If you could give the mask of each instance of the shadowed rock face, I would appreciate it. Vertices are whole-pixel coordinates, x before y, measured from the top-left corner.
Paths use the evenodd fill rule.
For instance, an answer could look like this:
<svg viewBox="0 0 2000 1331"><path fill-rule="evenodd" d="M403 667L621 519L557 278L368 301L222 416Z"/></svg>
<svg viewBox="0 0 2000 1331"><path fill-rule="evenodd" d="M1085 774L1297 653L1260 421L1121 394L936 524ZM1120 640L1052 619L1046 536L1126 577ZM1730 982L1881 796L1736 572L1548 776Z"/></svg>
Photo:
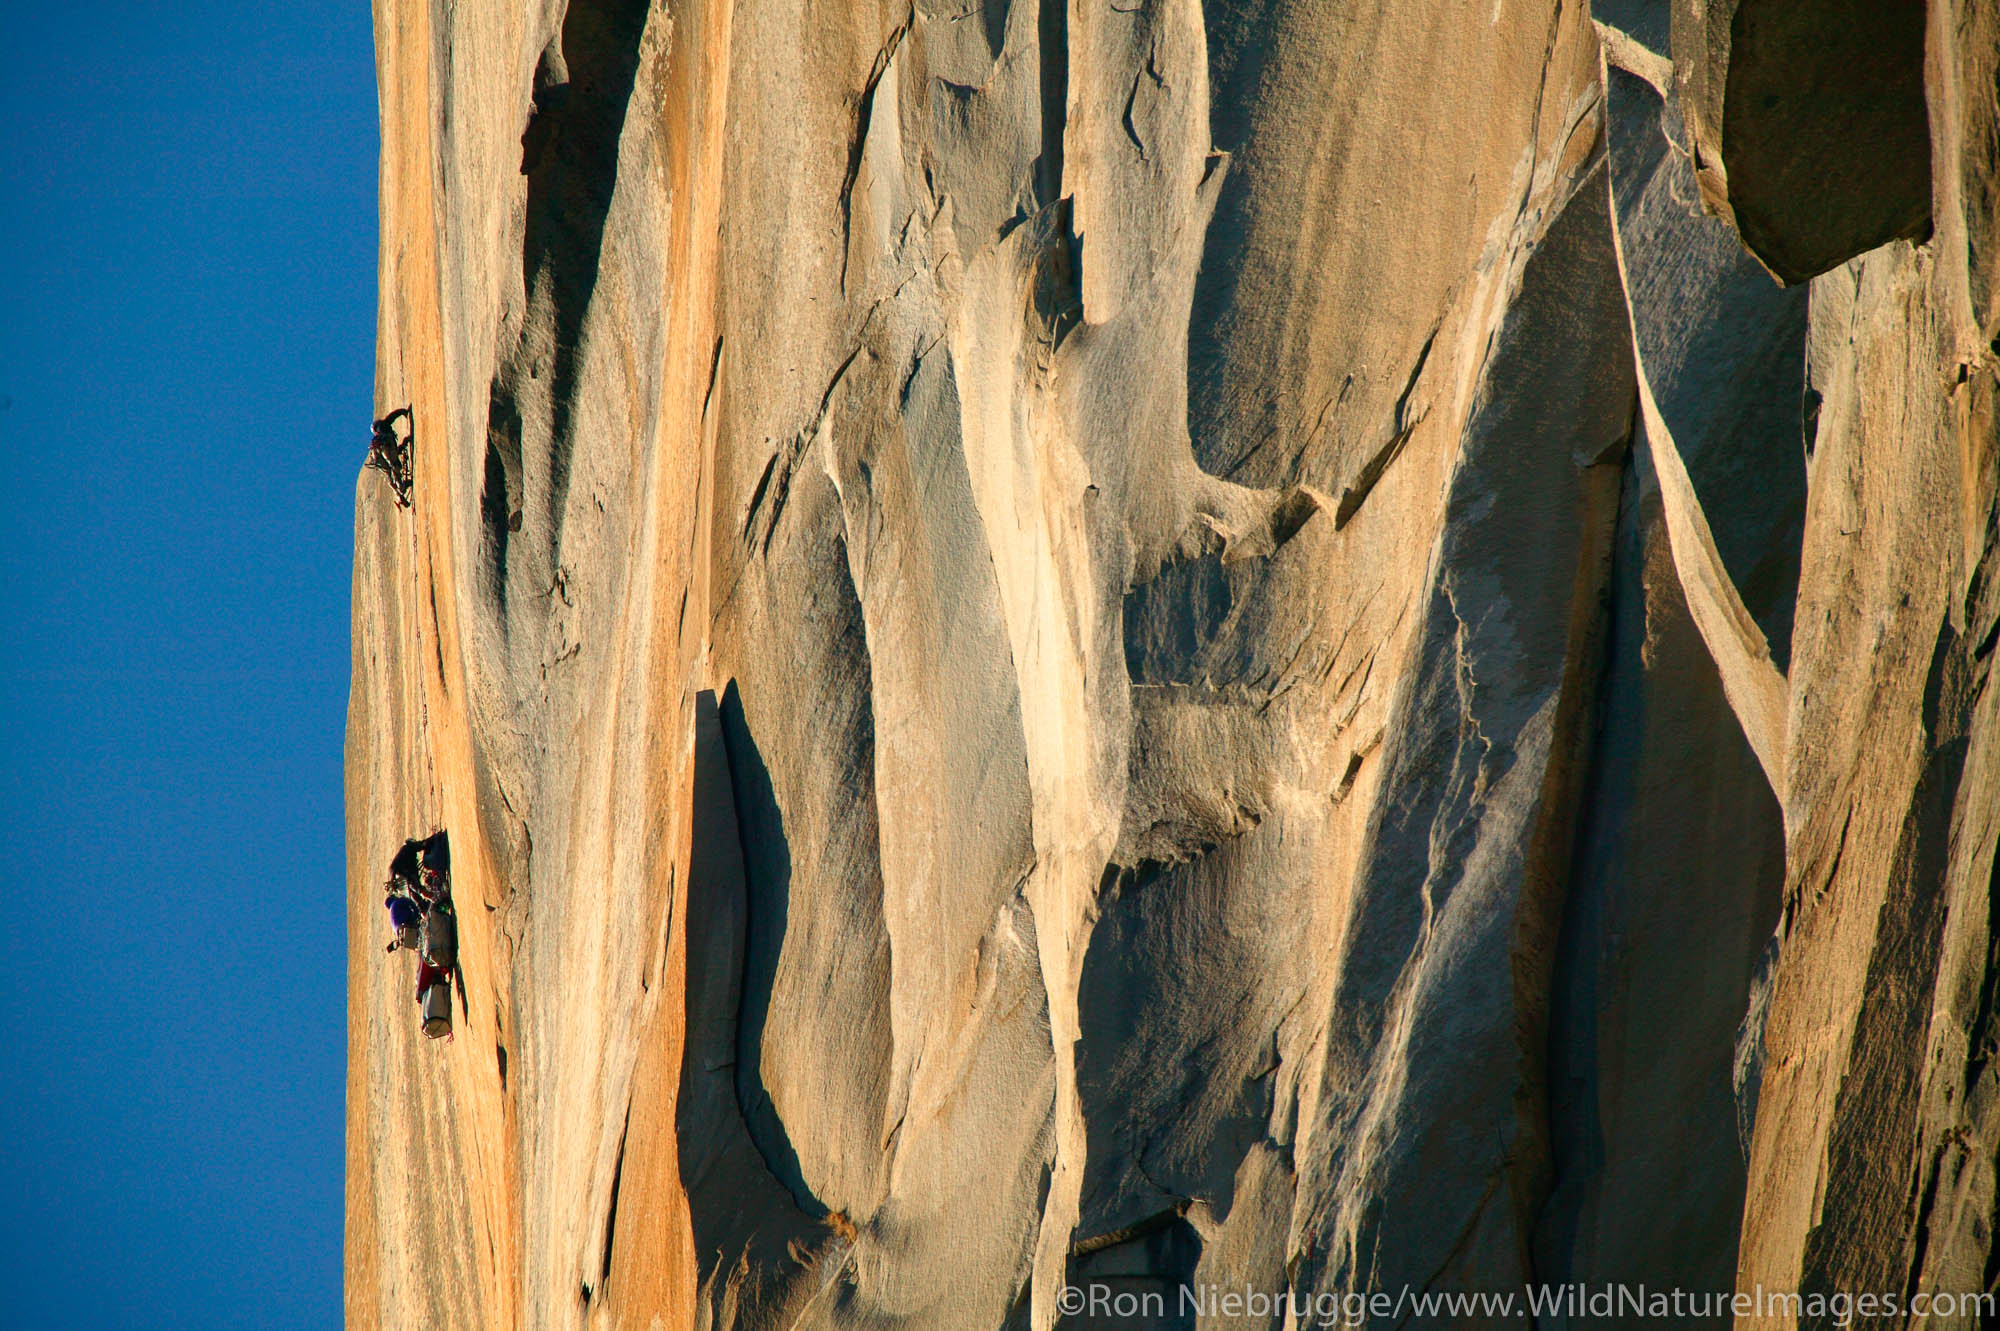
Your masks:
<svg viewBox="0 0 2000 1331"><path fill-rule="evenodd" d="M1987 1289L1999 1137L1991 903L2000 826L2000 720L1987 680L2000 613L1994 437L2000 20L1973 0L1868 12L1897 29L1845 83L1789 54L1808 20L1863 43L1838 4L1776 20L1748 0L1685 15L1666 1L1315 4L1254 0L802 6L794 0L554 0L533 6L376 0L384 149L378 409L414 407L414 510L364 472L357 501L350 804L349 1322L358 1326L1042 1328L1132 1323L1064 1315L1066 1282L1161 1300L1156 1325L1246 1325L1180 1291L1254 1290L1306 1301L1576 1282L1815 1291ZM376 885L406 834L449 828L466 997L450 1044L423 1041L402 970L382 962Z"/></svg>
<svg viewBox="0 0 2000 1331"><path fill-rule="evenodd" d="M1671 52L1704 196L1732 219L1744 243L1773 274L1787 283L1800 283L1893 239L1928 236L1932 202L1930 129L1925 112L1925 0L1673 0Z"/></svg>

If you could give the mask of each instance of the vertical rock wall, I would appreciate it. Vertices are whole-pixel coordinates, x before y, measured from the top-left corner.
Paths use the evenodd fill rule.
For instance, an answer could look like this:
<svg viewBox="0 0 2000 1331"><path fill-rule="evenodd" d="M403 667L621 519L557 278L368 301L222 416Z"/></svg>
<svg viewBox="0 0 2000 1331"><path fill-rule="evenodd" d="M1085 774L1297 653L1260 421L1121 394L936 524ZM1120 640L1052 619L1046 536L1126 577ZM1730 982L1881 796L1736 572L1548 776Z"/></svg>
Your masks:
<svg viewBox="0 0 2000 1331"><path fill-rule="evenodd" d="M2000 27L1976 0L1870 11L1866 96L1828 95L1825 70L1786 64L1815 17L1854 47L1851 6L1600 2L1174 0L816 5L793 0L376 0L384 149L378 408L415 407L415 510L365 473L357 498L350 810L349 1323L359 1326L1051 1327L1066 1282L1165 1296L1192 1284L1327 1296L1617 1281L1692 1288L1987 1289L1995 1198L1991 895L2000 812L1994 745L1996 272ZM450 1044L422 1040L402 958L381 955L376 882L404 835L450 828L465 980ZM1785 169L1849 143L1799 231Z"/></svg>

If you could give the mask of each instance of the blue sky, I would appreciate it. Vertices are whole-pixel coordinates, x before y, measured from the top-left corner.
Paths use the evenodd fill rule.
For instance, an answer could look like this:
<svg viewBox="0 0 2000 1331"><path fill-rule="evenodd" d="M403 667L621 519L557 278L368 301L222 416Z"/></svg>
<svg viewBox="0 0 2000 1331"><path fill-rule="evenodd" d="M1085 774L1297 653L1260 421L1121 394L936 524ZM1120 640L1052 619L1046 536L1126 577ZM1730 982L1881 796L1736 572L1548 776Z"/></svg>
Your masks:
<svg viewBox="0 0 2000 1331"><path fill-rule="evenodd" d="M0 934L0 1327L333 1327L340 1321L345 996L341 785L354 484L371 410L377 133L369 11L365 3L122 4L75 1L8 9L9 76L0 83L0 242L7 311L0 319L0 447L7 463L0 526L0 813L10 906Z"/></svg>

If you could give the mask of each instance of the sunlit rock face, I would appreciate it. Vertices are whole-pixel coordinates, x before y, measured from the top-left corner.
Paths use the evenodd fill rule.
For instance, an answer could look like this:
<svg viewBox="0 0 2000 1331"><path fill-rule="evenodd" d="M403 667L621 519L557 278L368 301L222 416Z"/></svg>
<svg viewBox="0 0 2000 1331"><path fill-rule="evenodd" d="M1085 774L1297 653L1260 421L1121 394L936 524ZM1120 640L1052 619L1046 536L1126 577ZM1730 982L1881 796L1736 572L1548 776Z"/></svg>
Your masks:
<svg viewBox="0 0 2000 1331"><path fill-rule="evenodd" d="M1896 5L1571 1L999 0L878 7L725 0L376 0L383 148L377 413L414 408L414 509L369 471L358 485L348 769L350 922L347 1318L356 1327L1073 1327L1065 1286L1160 1296L1158 1326L1255 1326L1181 1291L1253 1290L1310 1301L1588 1281L1699 1289L1978 1291L1990 1282L2000 1120L1992 903L2000 823L1994 402L2000 349L2000 18L1978 0ZM450 829L462 979L450 1042L426 1041L376 890L405 836ZM1839 35L1844 78L1804 60L1815 31Z"/></svg>

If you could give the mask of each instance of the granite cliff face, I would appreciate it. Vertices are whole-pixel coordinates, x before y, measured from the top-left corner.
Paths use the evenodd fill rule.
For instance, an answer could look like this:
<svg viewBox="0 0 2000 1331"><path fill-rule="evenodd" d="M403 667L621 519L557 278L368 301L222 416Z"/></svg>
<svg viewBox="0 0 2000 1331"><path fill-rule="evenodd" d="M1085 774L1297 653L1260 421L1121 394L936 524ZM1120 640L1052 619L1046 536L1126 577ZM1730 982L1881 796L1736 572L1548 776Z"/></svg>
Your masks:
<svg viewBox="0 0 2000 1331"><path fill-rule="evenodd" d="M414 407L414 510L365 472L358 491L348 781L351 934L347 1309L352 1326L1036 1328L1128 1324L1062 1317L1065 1283L1165 1295L1166 1325L1291 1325L1177 1312L1183 1285L1327 1295L1613 1282L1707 1290L1978 1292L1998 1285L2000 687L1988 687L2000 623L2000 12L1982 0L1355 0L923 0L880 7L777 0L375 0L383 133L378 409ZM404 836L449 828L464 983L452 1042L425 1041L374 890Z"/></svg>

